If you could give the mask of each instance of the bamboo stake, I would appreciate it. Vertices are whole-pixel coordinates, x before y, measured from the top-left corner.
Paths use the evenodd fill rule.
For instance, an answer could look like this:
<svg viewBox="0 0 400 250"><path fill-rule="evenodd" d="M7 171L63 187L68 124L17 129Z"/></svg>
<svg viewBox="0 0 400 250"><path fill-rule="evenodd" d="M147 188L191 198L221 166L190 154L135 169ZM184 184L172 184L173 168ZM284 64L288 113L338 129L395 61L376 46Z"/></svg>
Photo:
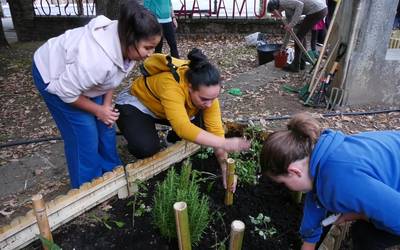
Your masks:
<svg viewBox="0 0 400 250"><path fill-rule="evenodd" d="M227 187L225 195L225 205L228 206L232 205L233 203L233 193L231 190L231 188L234 182L235 170L235 160L231 158L230 158L225 162L227 162L226 177L227 183Z"/></svg>
<svg viewBox="0 0 400 250"><path fill-rule="evenodd" d="M302 200L302 192L298 191L294 192L292 192L292 197L295 203L296 202L298 204L300 204Z"/></svg>
<svg viewBox="0 0 400 250"><path fill-rule="evenodd" d="M37 222L39 229L40 235L42 236L46 239L50 241L53 241L51 232L47 215L46 211L46 207L43 198L41 194L37 194L32 197L32 201ZM43 243L43 249L47 250L48 249Z"/></svg>
<svg viewBox="0 0 400 250"><path fill-rule="evenodd" d="M231 224L230 241L229 250L241 250L243 241L244 232L245 228L245 224L242 221L238 220L234 220Z"/></svg>
<svg viewBox="0 0 400 250"><path fill-rule="evenodd" d="M176 202L173 206L175 213L176 226L177 234L178 238L179 250L191 250L191 242L190 237L189 222L187 208L187 204L184 202Z"/></svg>

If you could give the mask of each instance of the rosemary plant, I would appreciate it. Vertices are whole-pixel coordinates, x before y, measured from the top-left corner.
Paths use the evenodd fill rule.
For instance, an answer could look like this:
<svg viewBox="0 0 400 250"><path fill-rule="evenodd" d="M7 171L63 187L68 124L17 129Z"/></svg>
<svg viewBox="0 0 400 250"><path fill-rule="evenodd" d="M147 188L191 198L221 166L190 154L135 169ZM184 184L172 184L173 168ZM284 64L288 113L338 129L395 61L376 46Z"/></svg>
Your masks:
<svg viewBox="0 0 400 250"><path fill-rule="evenodd" d="M199 191L198 178L196 174L191 172L191 164L189 160L184 162L180 175L176 173L175 169L173 168L169 171L165 180L161 184L157 184L154 199L154 207L152 211L153 218L153 222L159 229L161 233L164 237L171 238L177 238L173 204L178 201L186 201L188 208L189 224L192 244L196 245L200 240L202 235L210 220L209 209L209 203L208 199L205 195L201 195Z"/></svg>

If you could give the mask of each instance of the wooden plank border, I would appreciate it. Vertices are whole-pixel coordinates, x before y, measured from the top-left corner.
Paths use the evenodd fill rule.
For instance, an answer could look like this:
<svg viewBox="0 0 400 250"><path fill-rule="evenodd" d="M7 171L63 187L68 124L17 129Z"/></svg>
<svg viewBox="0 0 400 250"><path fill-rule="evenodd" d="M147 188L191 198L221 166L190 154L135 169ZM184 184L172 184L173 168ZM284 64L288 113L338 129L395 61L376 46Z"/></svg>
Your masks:
<svg viewBox="0 0 400 250"><path fill-rule="evenodd" d="M96 179L89 183L85 183L78 189L72 189L65 195L59 196L46 204L47 213L51 230L54 230L64 224L99 204L118 194L120 198L125 198L129 188L130 194L134 193L137 180L146 180L166 169L168 169L171 165L184 159L198 151L201 147L196 144L184 141L180 141L172 146L158 153L152 157L129 164L125 167L119 167L112 172L105 173L102 177ZM29 244L38 238L39 231L33 210L30 210L26 215L15 218L10 224L0 228L0 249L19 249Z"/></svg>

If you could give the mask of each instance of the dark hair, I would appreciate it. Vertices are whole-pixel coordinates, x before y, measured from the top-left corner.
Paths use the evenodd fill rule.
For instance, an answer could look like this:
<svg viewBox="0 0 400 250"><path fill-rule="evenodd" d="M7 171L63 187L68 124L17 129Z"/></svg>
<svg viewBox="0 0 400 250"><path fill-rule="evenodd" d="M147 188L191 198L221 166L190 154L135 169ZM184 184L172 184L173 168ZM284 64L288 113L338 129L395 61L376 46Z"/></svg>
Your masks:
<svg viewBox="0 0 400 250"><path fill-rule="evenodd" d="M201 50L194 48L188 53L187 57L190 61L189 68L186 72L186 77L188 81L192 86L193 90L198 90L199 86L202 85L207 86L211 86L220 84L220 74L217 68L208 61L207 57L203 54Z"/></svg>
<svg viewBox="0 0 400 250"><path fill-rule="evenodd" d="M279 0L269 0L267 6L267 11L271 13L275 10L278 10L279 8Z"/></svg>
<svg viewBox="0 0 400 250"><path fill-rule="evenodd" d="M158 22L156 17L148 10L134 0L122 0L120 6L120 13L118 21L118 32L123 51L126 50L129 46L137 44L140 40L147 39L154 36L162 36L162 27Z"/></svg>
<svg viewBox="0 0 400 250"><path fill-rule="evenodd" d="M287 169L290 164L295 161L300 160L308 156L310 156L314 145L317 141L320 135L321 127L318 121L311 117L310 113L301 113L296 115L289 121L287 130L275 132L268 136L263 145L260 156L260 164L263 172L266 172L273 176L283 175L287 173Z"/></svg>

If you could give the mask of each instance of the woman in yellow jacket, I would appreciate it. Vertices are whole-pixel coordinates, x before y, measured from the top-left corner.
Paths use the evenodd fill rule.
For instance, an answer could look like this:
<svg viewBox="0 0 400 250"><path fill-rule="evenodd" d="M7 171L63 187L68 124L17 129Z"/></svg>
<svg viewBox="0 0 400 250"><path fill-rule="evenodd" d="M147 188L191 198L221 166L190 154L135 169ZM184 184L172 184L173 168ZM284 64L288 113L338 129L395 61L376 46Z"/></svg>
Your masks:
<svg viewBox="0 0 400 250"><path fill-rule="evenodd" d="M220 163L223 175L226 170L225 161L228 152L245 150L249 148L249 142L241 138L224 138L224 132L222 124L220 106L218 99L221 90L220 75L216 67L210 63L205 55L198 49L193 49L188 55L189 62L187 66L182 66L178 68L177 72L180 77L179 84L175 79L171 72L163 72L147 77L140 77L134 80L130 88L120 93L116 102L116 107L120 113L117 125L128 142L128 148L131 154L138 158L143 158L151 156L158 152L161 147L155 124L171 125L173 132L168 135L167 141L172 142L179 140L177 137L203 145L213 147L216 156ZM200 119L203 123L205 130L194 124ZM224 178L224 187L226 183Z"/></svg>

